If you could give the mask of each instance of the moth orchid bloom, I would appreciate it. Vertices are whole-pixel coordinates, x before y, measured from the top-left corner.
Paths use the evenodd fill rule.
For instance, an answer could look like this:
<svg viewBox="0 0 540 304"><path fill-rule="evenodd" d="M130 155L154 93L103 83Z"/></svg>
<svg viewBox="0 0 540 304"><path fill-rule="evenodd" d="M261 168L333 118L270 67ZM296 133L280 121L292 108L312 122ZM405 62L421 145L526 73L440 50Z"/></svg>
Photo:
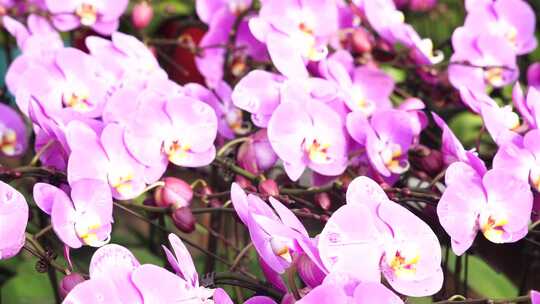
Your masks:
<svg viewBox="0 0 540 304"><path fill-rule="evenodd" d="M527 83L528 85L537 89L540 89L540 64L539 62L535 62L528 67L527 72Z"/></svg>
<svg viewBox="0 0 540 304"><path fill-rule="evenodd" d="M357 111L361 112L368 117L378 110L391 109L392 105L389 98L394 88L394 82L392 78L382 71L373 67L363 66L354 68L352 55L345 51L338 51L330 56L326 62L321 62L322 66L321 71L326 78L334 81L339 85L345 96L343 97L348 108L352 111Z"/></svg>
<svg viewBox="0 0 540 304"><path fill-rule="evenodd" d="M248 228L254 246L265 264L274 271L281 274L289 267L297 254L303 252L303 248L308 248L310 241L307 232L302 224L291 211L278 201L270 197L271 208L260 198L252 194L246 195L237 183L233 183L231 190L231 199L234 207L240 219ZM308 253L313 256L312 252L308 249Z"/></svg>
<svg viewBox="0 0 540 304"><path fill-rule="evenodd" d="M196 65L210 87L214 87L219 86L223 79L223 67L225 63L225 56L227 52L224 48L219 48L211 47L220 44L226 44L229 38L229 33L233 28L236 18L250 8L252 0L220 0L216 1L208 0L196 1L196 7L197 13L202 21L209 25L209 29L201 40L199 44L201 51L195 59ZM248 58L258 61L263 61L268 60L265 45L263 44L254 37L249 28L248 23L252 15L249 14L238 24L235 42L235 51L230 54L232 56L230 69L232 76L239 77L243 75L248 69L246 62Z"/></svg>
<svg viewBox="0 0 540 304"><path fill-rule="evenodd" d="M163 246L168 260L176 274L172 273L165 269L154 265L146 264L141 266L134 270L131 276L131 280L141 293L144 303L214 303L219 304L232 303L229 297L223 289L210 289L199 285L199 279L193 261L189 252L180 239L175 234L170 234L169 238L174 254L170 250Z"/></svg>
<svg viewBox="0 0 540 304"><path fill-rule="evenodd" d="M120 87L127 84L137 85L144 89L148 81L155 79L168 79L167 74L160 66L155 56L144 43L132 36L118 32L114 32L111 37L111 41L97 36L89 36L85 41L90 53L114 78L112 81L116 83L116 87Z"/></svg>
<svg viewBox="0 0 540 304"><path fill-rule="evenodd" d="M540 190L540 130L534 129L524 135L522 143L508 143L501 146L498 151L493 160L493 167L499 169L506 171L526 182L528 181L533 188L538 191Z"/></svg>
<svg viewBox="0 0 540 304"><path fill-rule="evenodd" d="M209 104L214 110L218 118L218 133L223 137L227 139L232 139L237 134L245 134L247 130L243 122L242 111L233 105L231 99L232 90L228 84L224 82L220 82L213 91L210 90L196 83L189 83L184 86L184 92L186 95Z"/></svg>
<svg viewBox="0 0 540 304"><path fill-rule="evenodd" d="M18 56L9 66L5 76L5 81L8 88L13 95L17 94L18 85L23 79L24 72L28 69L34 66L52 66L54 63L54 56L57 50L61 49L64 45L59 33L57 33L46 18L34 14L30 14L27 19L27 26L8 16L3 16L2 21L5 29L16 39L18 47L22 51L22 55ZM21 111L26 114L25 109L21 108Z"/></svg>
<svg viewBox="0 0 540 304"><path fill-rule="evenodd" d="M138 161L147 166L151 167L168 160L177 166L192 167L198 167L205 166L212 162L215 156L215 148L214 143L217 133L218 124L216 115L211 106L194 98L185 96L177 96L167 101L158 95L146 101L137 111L127 127L124 136L124 140L129 151Z"/></svg>
<svg viewBox="0 0 540 304"><path fill-rule="evenodd" d="M280 94L283 82L287 79L281 75L261 70L253 70L241 79L234 88L232 93L231 98L235 106L250 113L253 123L260 127L267 127L271 116L280 103Z"/></svg>
<svg viewBox="0 0 540 304"><path fill-rule="evenodd" d="M99 180L91 179L81 179L71 184L71 191L69 195L62 190L49 184L39 183L34 186L34 199L41 210L50 215L53 228L58 237L68 246L72 248L79 248L85 245L96 247L103 246L109 242L113 219L112 216L112 198L110 190L107 184Z"/></svg>
<svg viewBox="0 0 540 304"><path fill-rule="evenodd" d="M533 290L531 290L530 295L532 304L540 304L540 292Z"/></svg>
<svg viewBox="0 0 540 304"><path fill-rule="evenodd" d="M124 247L114 244L108 244L98 249L91 258L89 270L90 279L83 282L75 286L65 298L63 303L68 304L80 304L87 303L91 304L108 303L125 303L142 304L143 300L141 296L141 292L136 288L132 279L132 272L139 267L141 267L139 262L131 252Z"/></svg>
<svg viewBox="0 0 540 304"><path fill-rule="evenodd" d="M460 27L455 30L452 36L452 44L456 52L451 56L448 72L449 79L452 85L459 89L463 87L468 88L474 92L483 92L487 86L500 87L509 84L518 78L518 68L516 62L516 56L511 46L507 44L505 38L488 34L476 35L466 27ZM492 46L497 44L497 48Z"/></svg>
<svg viewBox="0 0 540 304"><path fill-rule="evenodd" d="M535 28L535 15L533 10L527 2L522 0L499 0L495 1L488 1L488 5L475 5L471 7L466 18L464 26L470 31L477 34L487 33L504 38L517 55L523 55L532 51L537 47L537 42L534 34Z"/></svg>
<svg viewBox="0 0 540 304"><path fill-rule="evenodd" d="M218 14L219 15L224 13L237 16L246 11L252 4L252 0L201 0L196 2L196 12L199 17L203 22L207 24L211 24L214 18L218 18Z"/></svg>
<svg viewBox="0 0 540 304"><path fill-rule="evenodd" d="M447 187L442 196L437 207L437 213L441 224L452 239L452 249L458 255L463 254L472 244L479 230L483 233L486 238L495 243L505 243L518 241L526 235L533 202L533 197L528 183L509 172L496 168L485 173L479 172L468 164L461 162L455 162L447 168L445 179Z"/></svg>
<svg viewBox="0 0 540 304"><path fill-rule="evenodd" d="M25 244L25 232L28 221L29 213L29 209L26 201L23 195L9 185L1 181L0 182L0 236L2 240L0 247L0 260L11 258L17 254Z"/></svg>
<svg viewBox="0 0 540 304"><path fill-rule="evenodd" d="M268 1L264 2L258 16L251 19L249 25L252 33L258 40L266 44L271 59L278 70L284 75L290 78L306 78L309 74L305 65L310 61L319 61L327 57L328 51L327 45L331 37L338 30L338 14L337 7L334 1L328 0L306 1L281 1Z"/></svg>
<svg viewBox="0 0 540 304"><path fill-rule="evenodd" d="M347 117L347 129L354 140L361 144L365 145L370 162L377 172L386 177L390 177L393 174L400 174L407 171L409 167L408 157L407 153L414 140L414 130L409 113L399 110L389 109L391 110L379 111L372 115L370 121L360 112L352 112Z"/></svg>
<svg viewBox="0 0 540 304"><path fill-rule="evenodd" d="M481 159L472 151L466 151L459 140L448 126L441 117L436 114L432 112L433 117L435 122L442 130L442 142L441 151L443 155L443 159L446 165L449 165L456 162L462 162L467 164L473 168L478 174L483 175L487 170L485 165Z"/></svg>
<svg viewBox="0 0 540 304"><path fill-rule="evenodd" d="M96 132L84 123L77 121L73 121L67 125L67 140L71 150L67 167L68 179L70 184L79 180L90 178L98 179L109 185L113 196L116 199L122 200L135 198L142 193L147 185L156 181L146 175L146 168L132 157L123 143L123 128L117 124L109 124L104 128L99 136ZM160 170L162 174L165 169L164 165Z"/></svg>
<svg viewBox="0 0 540 304"><path fill-rule="evenodd" d="M20 115L12 108L4 104L0 104L0 155L10 156L17 156L23 154L26 150L28 146L28 138L26 132L26 126L24 121Z"/></svg>
<svg viewBox="0 0 540 304"><path fill-rule="evenodd" d="M513 89L512 94L512 100L515 107L519 113L524 122L531 128L538 128L540 121L540 90L533 86L529 86L526 97L519 83L516 83Z"/></svg>
<svg viewBox="0 0 540 304"><path fill-rule="evenodd" d="M356 279L365 282L379 282L382 273L393 289L402 294L410 296L425 296L434 294L442 287L443 275L441 268L441 251L439 242L436 236L429 226L409 211L396 203L389 200L384 191L377 183L367 177L357 177L349 186L346 194L347 204L341 207L331 216L318 239L318 246L321 259L323 264L330 273L348 273ZM358 256L363 256L362 261L358 262ZM362 221L354 220L362 217Z"/></svg>
<svg viewBox="0 0 540 304"><path fill-rule="evenodd" d="M507 142L522 142L522 137L517 133L522 126L520 119L517 113L514 112L511 105L500 107L497 104L491 105L481 104L481 113L486 129L496 143L500 146Z"/></svg>
<svg viewBox="0 0 540 304"><path fill-rule="evenodd" d="M337 303L366 304L376 303L399 304L403 304L403 301L395 294L381 283L375 282L362 282L341 273L336 273L328 276L323 284L313 289L307 294L295 303L302 304L331 303L333 302Z"/></svg>
<svg viewBox="0 0 540 304"><path fill-rule="evenodd" d="M307 167L320 174L330 176L336 176L344 172L347 165L346 151L347 147L347 142L341 117L332 107L305 94L304 90L298 90L299 93L293 93L288 97L284 97L281 104L275 110L268 124L268 137L275 152L284 163L285 170L290 179L294 181L298 180ZM295 119L290 119L293 114Z"/></svg>
<svg viewBox="0 0 540 304"><path fill-rule="evenodd" d="M414 60L420 64L436 64L441 62L445 58L441 51L434 51L433 42L427 38L421 38L411 25L405 23L405 15L395 7L394 1L390 0L375 0L373 1L364 1L363 6L365 14L369 23L378 34L388 42L392 44L400 43L411 49L411 53Z"/></svg>
<svg viewBox="0 0 540 304"><path fill-rule="evenodd" d="M128 4L128 0L118 0L114 1L98 0L45 0L46 6L51 13L54 26L61 31L69 31L77 28L82 25L90 28L103 35L110 35L118 29L120 16L124 13Z"/></svg>
<svg viewBox="0 0 540 304"><path fill-rule="evenodd" d="M52 114L63 110L80 114L89 117L100 117L102 112L110 86L108 74L93 57L79 50L72 48L64 48L56 52L54 68L38 67L31 68L25 72L25 77L19 85L17 102L22 111L27 111L29 99L34 97L40 100L45 111ZM46 83L41 79L49 79Z"/></svg>

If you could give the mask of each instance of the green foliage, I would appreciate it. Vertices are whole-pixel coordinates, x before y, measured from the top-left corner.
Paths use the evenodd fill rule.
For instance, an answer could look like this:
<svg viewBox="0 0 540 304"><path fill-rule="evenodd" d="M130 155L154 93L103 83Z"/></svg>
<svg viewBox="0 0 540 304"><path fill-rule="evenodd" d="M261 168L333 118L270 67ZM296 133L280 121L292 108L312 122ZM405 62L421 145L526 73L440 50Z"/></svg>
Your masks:
<svg viewBox="0 0 540 304"><path fill-rule="evenodd" d="M8 265L15 268L17 275L7 281L0 289L1 303L18 304L33 304L37 303L42 304L51 304L55 303L53 291L47 273L37 273L35 269L36 259L32 258L22 259L24 258L16 258L2 263L2 267Z"/></svg>
<svg viewBox="0 0 540 304"><path fill-rule="evenodd" d="M455 134L465 147L473 147L480 131L483 125L483 122L481 117L477 115L470 112L461 112L450 119L448 123L450 127Z"/></svg>

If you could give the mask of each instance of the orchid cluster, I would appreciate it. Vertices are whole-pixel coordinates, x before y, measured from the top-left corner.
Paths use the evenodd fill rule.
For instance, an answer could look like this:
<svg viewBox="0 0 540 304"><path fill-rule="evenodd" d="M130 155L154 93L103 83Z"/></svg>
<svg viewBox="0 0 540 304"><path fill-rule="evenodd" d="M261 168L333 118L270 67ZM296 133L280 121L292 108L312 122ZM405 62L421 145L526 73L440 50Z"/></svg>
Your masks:
<svg viewBox="0 0 540 304"><path fill-rule="evenodd" d="M186 303L215 304L416 303L418 297L441 303L500 303L468 280L468 257L508 248L536 260L524 263L523 279L513 278L523 295L509 301L540 303L536 285L540 219L540 63L528 64L537 47L535 9L524 0L463 0L457 6L465 15L463 23L447 37L447 45L431 38L407 19L445 14L450 6L444 0L209 0L183 1L113 0L0 0L0 9L7 65L0 109L0 260L37 259L36 270L48 273L56 303L72 304L101 303ZM475 140L475 147L460 128L465 117L478 123L479 130L466 129ZM152 264L137 256L142 248L130 248L134 237L154 259ZM484 299L467 299L469 286ZM4 267L0 263L0 285L2 289ZM200 251L202 255L189 253L188 246ZM171 249L161 245L168 239ZM450 270L450 259L458 261Z"/></svg>

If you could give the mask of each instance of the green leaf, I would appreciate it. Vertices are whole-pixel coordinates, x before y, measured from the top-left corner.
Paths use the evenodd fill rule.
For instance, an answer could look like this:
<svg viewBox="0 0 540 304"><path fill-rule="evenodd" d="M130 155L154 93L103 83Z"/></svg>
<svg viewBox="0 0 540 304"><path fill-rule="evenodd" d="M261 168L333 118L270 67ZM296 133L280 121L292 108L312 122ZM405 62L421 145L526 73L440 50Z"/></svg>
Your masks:
<svg viewBox="0 0 540 304"><path fill-rule="evenodd" d="M449 122L449 126L455 134L465 147L470 147L474 146L475 142L482 127L483 123L482 118L475 114L468 112L463 112L458 114L451 118Z"/></svg>
<svg viewBox="0 0 540 304"><path fill-rule="evenodd" d="M53 304L55 303L53 291L47 274L36 272L35 267L36 259L28 259L17 266L17 274L3 285L1 289L1 303L20 304L32 304L36 303L45 304Z"/></svg>
<svg viewBox="0 0 540 304"><path fill-rule="evenodd" d="M387 65L383 65L382 64L381 69L394 79L395 82L398 83L404 82L406 79L407 75L406 71Z"/></svg>
<svg viewBox="0 0 540 304"><path fill-rule="evenodd" d="M470 288L477 294L484 297L493 298L502 298L513 297L518 294L518 289L503 273L498 272L478 256L472 255L468 255L468 279L467 281ZM452 253L449 254L449 269L451 272L455 272L454 264L455 266L456 256ZM462 282L464 279L464 272L463 269L460 275Z"/></svg>

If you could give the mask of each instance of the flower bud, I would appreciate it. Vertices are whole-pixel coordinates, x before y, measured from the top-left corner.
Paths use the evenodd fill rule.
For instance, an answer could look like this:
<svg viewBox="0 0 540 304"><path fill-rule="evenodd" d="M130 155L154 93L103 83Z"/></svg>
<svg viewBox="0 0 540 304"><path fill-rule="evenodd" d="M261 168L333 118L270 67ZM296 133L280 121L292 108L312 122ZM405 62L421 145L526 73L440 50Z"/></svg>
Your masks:
<svg viewBox="0 0 540 304"><path fill-rule="evenodd" d="M527 70L527 82L529 86L540 87L540 62L537 62L530 65Z"/></svg>
<svg viewBox="0 0 540 304"><path fill-rule="evenodd" d="M174 224L181 231L186 233L190 233L194 231L195 229L195 224L196 220L193 214L189 208L187 207L182 207L175 210L174 210L171 216Z"/></svg>
<svg viewBox="0 0 540 304"><path fill-rule="evenodd" d="M65 276L61 281L59 287L59 291L61 298L65 298L70 291L77 285L85 281L85 279L81 274L77 273L72 273L70 274Z"/></svg>
<svg viewBox="0 0 540 304"><path fill-rule="evenodd" d="M138 29L142 29L148 26L148 25L151 21L153 17L153 8L147 1L143 1L139 3L138 3L133 7L132 16L132 21L134 26Z"/></svg>
<svg viewBox="0 0 540 304"><path fill-rule="evenodd" d="M323 192L321 193L317 193L315 196L315 200L318 205L324 210L326 211L330 209L331 207L331 201L330 197L327 192Z"/></svg>
<svg viewBox="0 0 540 304"><path fill-rule="evenodd" d="M267 180L262 181L258 186L259 193L266 196L279 196L279 188L275 180L271 179L267 179Z"/></svg>
<svg viewBox="0 0 540 304"><path fill-rule="evenodd" d="M410 160L414 167L420 170L425 172L431 176L435 176L440 173L443 169L444 164L443 161L443 157L441 152L437 150L433 150L423 145L420 145L411 152Z"/></svg>
<svg viewBox="0 0 540 304"><path fill-rule="evenodd" d="M238 163L244 169L254 174L257 174L270 168L274 165L277 160L277 156L273 150L268 139L266 129L261 129L251 136L251 138L240 146L237 157Z"/></svg>
<svg viewBox="0 0 540 304"><path fill-rule="evenodd" d="M352 45L355 51L359 53L364 53L371 52L373 48L372 38L371 36L365 29L361 28L356 28L352 35Z"/></svg>
<svg viewBox="0 0 540 304"><path fill-rule="evenodd" d="M163 180L165 185L158 188L155 192L154 198L157 206L163 207L167 207L172 206L174 210L183 207L189 207L193 196L193 192L191 186L187 183L179 178L173 177L165 177Z"/></svg>
<svg viewBox="0 0 540 304"><path fill-rule="evenodd" d="M313 262L307 255L303 254L297 259L297 270L300 277L305 284L310 287L314 288L321 284L326 276L322 270L317 266Z"/></svg>

